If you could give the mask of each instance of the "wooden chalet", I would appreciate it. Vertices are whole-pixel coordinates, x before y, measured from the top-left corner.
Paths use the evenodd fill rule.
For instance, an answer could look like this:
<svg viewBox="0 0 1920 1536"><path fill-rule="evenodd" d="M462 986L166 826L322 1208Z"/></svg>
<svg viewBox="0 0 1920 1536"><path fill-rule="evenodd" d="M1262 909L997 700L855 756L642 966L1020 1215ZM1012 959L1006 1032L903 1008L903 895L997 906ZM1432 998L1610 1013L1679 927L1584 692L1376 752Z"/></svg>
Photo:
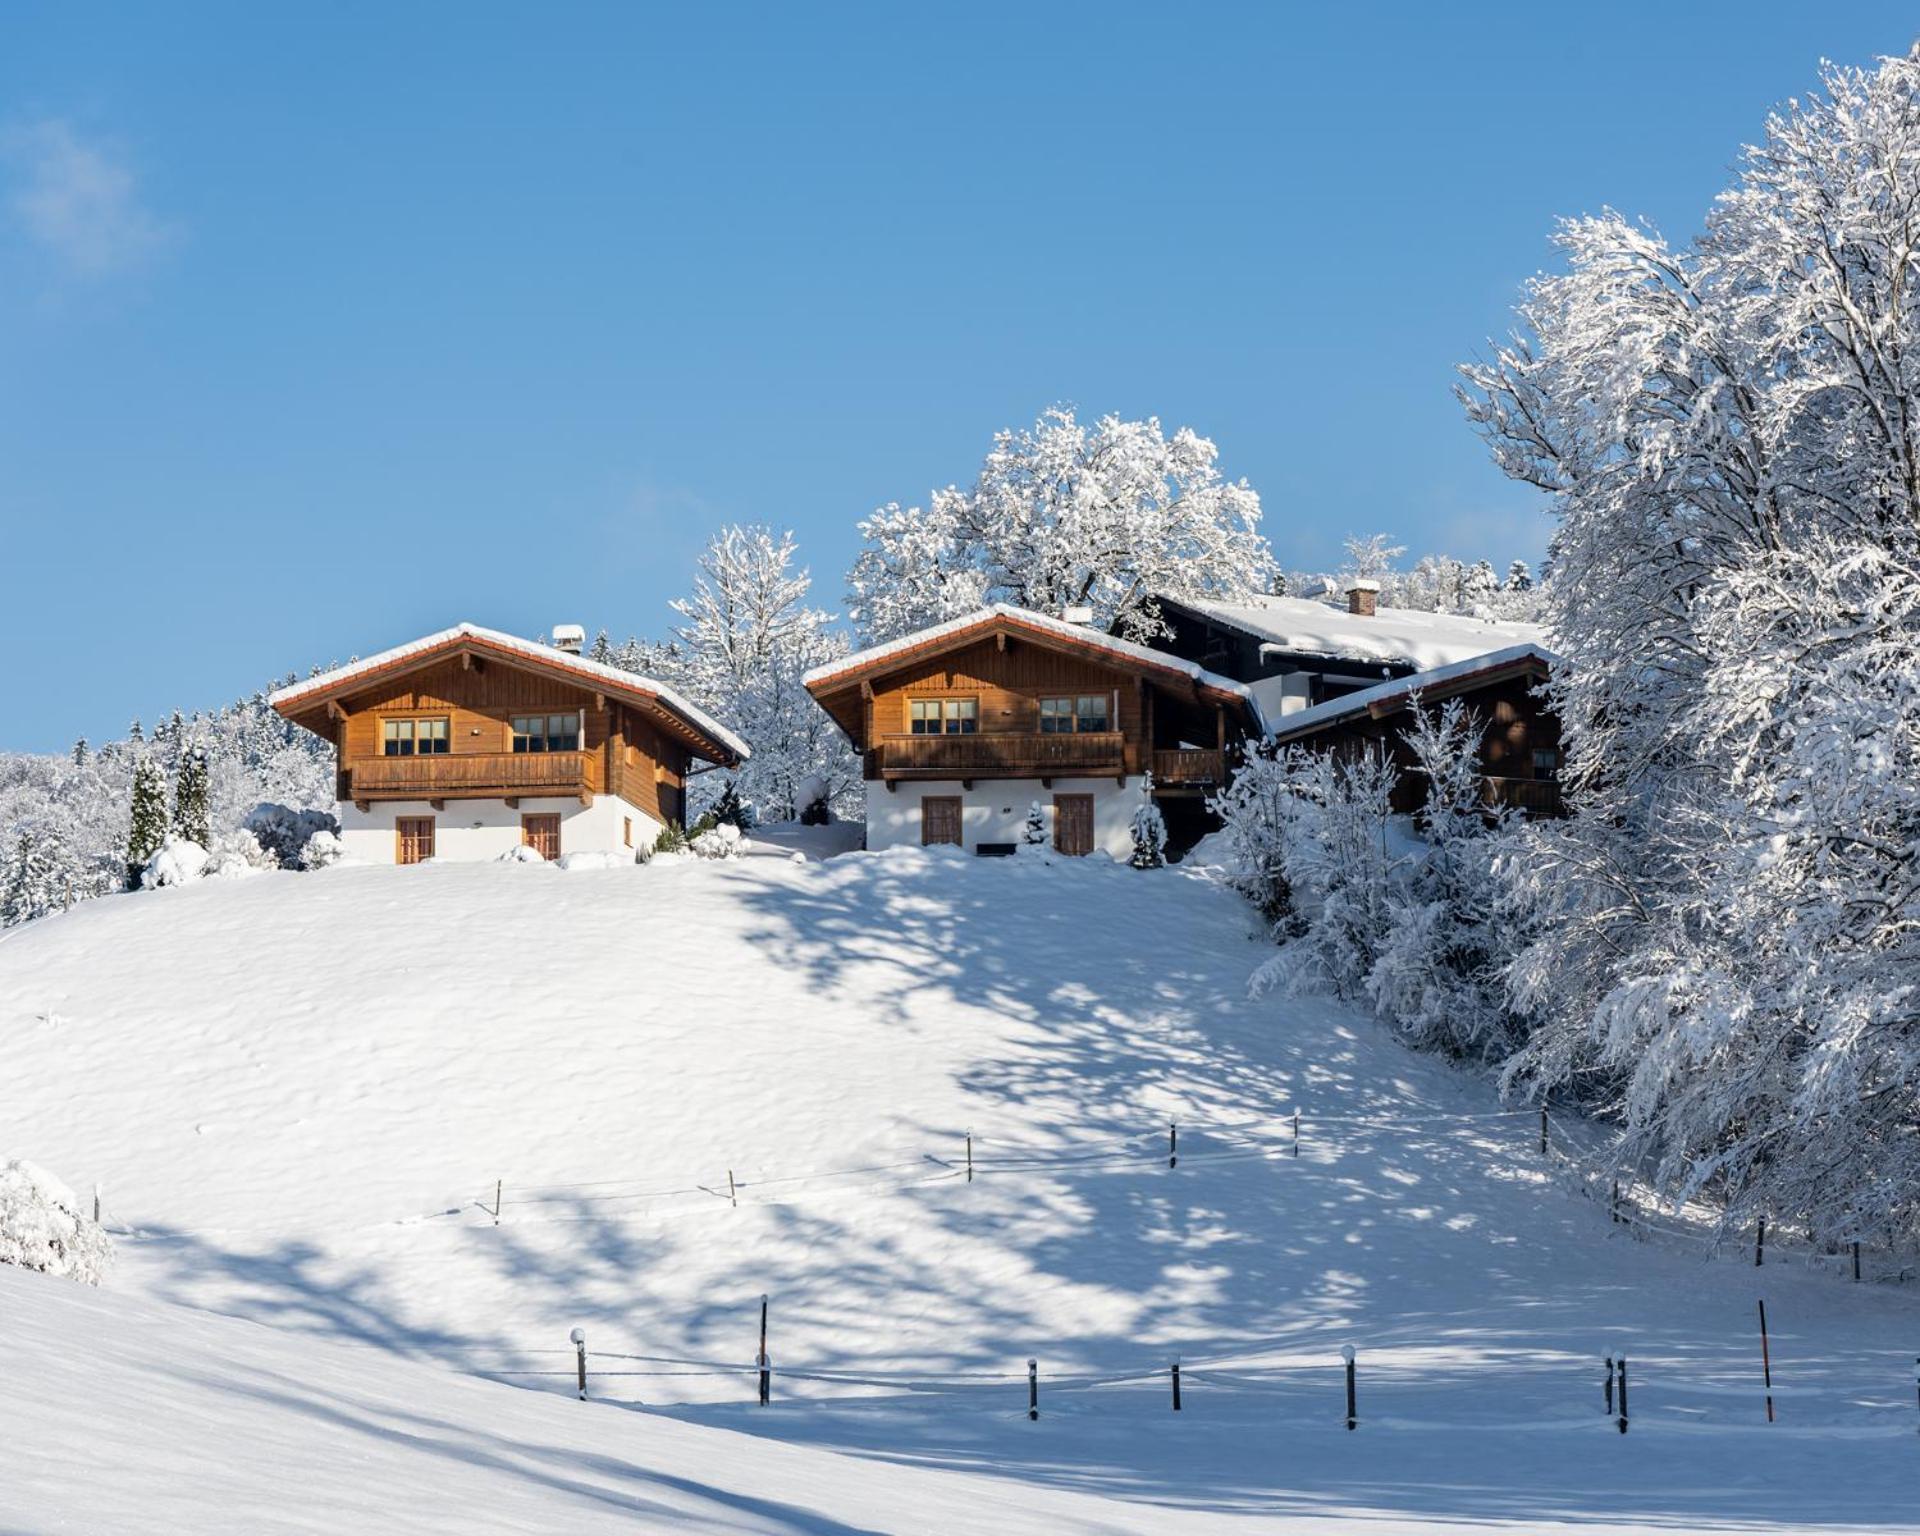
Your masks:
<svg viewBox="0 0 1920 1536"><path fill-rule="evenodd" d="M1002 604L855 654L808 674L805 686L862 752L870 850L903 844L950 844L986 854L1013 851L1033 804L1043 808L1055 847L1067 854L1129 854L1133 812L1150 798L1161 805L1177 844L1184 828L1198 828L1205 796L1225 782L1229 747L1262 729L1258 708L1247 688L1193 664L1069 621Z"/></svg>
<svg viewBox="0 0 1920 1536"><path fill-rule="evenodd" d="M351 856L378 863L490 859L526 845L548 858L585 850L637 855L651 846L665 822L684 820L684 784L695 760L729 767L747 756L748 747L729 731L663 684L582 658L578 628L562 627L551 646L466 623L281 689L269 699L280 715L330 741L336 749L336 794L343 839Z"/></svg>
<svg viewBox="0 0 1920 1536"><path fill-rule="evenodd" d="M1558 720L1540 701L1537 690L1557 660L1551 652L1529 642L1338 696L1276 721L1268 737L1275 745L1308 747L1346 753L1375 749L1386 751L1401 769L1393 809L1412 812L1424 801L1425 787L1404 736L1411 712L1459 699L1480 721L1484 797L1489 805L1504 805L1537 817L1561 814L1559 777L1561 746Z"/></svg>

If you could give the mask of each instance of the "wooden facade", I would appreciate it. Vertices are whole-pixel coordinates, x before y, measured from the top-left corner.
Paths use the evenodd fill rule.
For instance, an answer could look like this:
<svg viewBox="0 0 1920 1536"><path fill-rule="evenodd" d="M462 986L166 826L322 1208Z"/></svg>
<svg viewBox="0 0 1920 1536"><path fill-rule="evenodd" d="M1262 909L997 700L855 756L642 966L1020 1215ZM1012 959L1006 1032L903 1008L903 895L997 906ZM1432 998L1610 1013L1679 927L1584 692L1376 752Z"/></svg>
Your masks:
<svg viewBox="0 0 1920 1536"><path fill-rule="evenodd" d="M1029 780L1129 778L1152 773L1156 792L1201 795L1224 782L1226 748L1255 729L1251 705L1243 694L1196 678L1192 672L1121 651L1095 633L1081 640L1055 626L1024 625L1016 618L990 613L971 626L812 678L808 687L863 753L865 779L890 789L911 780Z"/></svg>

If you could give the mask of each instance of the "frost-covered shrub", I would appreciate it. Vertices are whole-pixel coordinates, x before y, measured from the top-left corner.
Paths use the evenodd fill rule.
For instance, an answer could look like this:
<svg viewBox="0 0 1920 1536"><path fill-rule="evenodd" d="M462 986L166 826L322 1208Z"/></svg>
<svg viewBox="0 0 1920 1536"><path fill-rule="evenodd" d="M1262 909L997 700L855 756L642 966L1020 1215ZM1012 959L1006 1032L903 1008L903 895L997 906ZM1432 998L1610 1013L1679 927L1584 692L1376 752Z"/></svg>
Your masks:
<svg viewBox="0 0 1920 1536"><path fill-rule="evenodd" d="M210 878L241 878L278 869L278 861L248 832L239 828L215 834L214 845L203 873Z"/></svg>
<svg viewBox="0 0 1920 1536"><path fill-rule="evenodd" d="M1161 811L1150 799L1134 810L1131 825L1132 850L1128 863L1135 869L1147 869L1163 867L1165 863L1166 826Z"/></svg>
<svg viewBox="0 0 1920 1536"><path fill-rule="evenodd" d="M283 868L307 868L301 856L314 835L322 831L338 835L338 821L332 813L317 809L295 809L273 802L262 802L251 809L243 822L244 827Z"/></svg>
<svg viewBox="0 0 1920 1536"><path fill-rule="evenodd" d="M37 1165L21 1160L0 1160L0 1262L97 1286L113 1256L110 1240L70 1190Z"/></svg>
<svg viewBox="0 0 1920 1536"><path fill-rule="evenodd" d="M520 844L509 848L497 857L496 862L528 864L543 864L548 862L543 855L530 845Z"/></svg>
<svg viewBox="0 0 1920 1536"><path fill-rule="evenodd" d="M655 855L676 855L688 851L688 835L677 820L669 820L657 836L652 850Z"/></svg>
<svg viewBox="0 0 1920 1536"><path fill-rule="evenodd" d="M205 873L211 857L207 849L188 839L169 832L141 871L140 885L144 890L188 884Z"/></svg>
<svg viewBox="0 0 1920 1536"><path fill-rule="evenodd" d="M1456 1054L1503 1058L1519 1043L1523 1032L1506 1005L1505 962L1521 942L1510 921L1502 856L1516 840L1505 810L1486 807L1482 798L1481 721L1455 699L1436 712L1416 707L1406 737L1427 795L1416 822L1425 845L1388 896L1389 930L1364 983L1377 1012L1416 1044Z"/></svg>
<svg viewBox="0 0 1920 1536"><path fill-rule="evenodd" d="M745 840L739 829L728 823L721 822L692 838L690 845L694 853L703 858L721 860L734 858L742 851Z"/></svg>
<svg viewBox="0 0 1920 1536"><path fill-rule="evenodd" d="M796 785L794 796L800 823L809 826L830 824L832 820L830 789L826 777L815 773L803 776Z"/></svg>
<svg viewBox="0 0 1920 1536"><path fill-rule="evenodd" d="M302 846L298 856L298 868L305 870L317 870L337 864L346 859L346 849L343 841L335 830L322 828L313 832Z"/></svg>

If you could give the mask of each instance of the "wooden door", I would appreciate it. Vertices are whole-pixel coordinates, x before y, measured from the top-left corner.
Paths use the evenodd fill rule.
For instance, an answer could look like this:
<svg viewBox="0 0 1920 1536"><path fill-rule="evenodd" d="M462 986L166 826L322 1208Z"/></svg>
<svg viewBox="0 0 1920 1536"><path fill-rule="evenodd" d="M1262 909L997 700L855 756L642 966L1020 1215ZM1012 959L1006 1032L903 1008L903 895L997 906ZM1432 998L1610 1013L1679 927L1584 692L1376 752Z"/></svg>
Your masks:
<svg viewBox="0 0 1920 1536"><path fill-rule="evenodd" d="M922 845L962 845L962 801L960 797L945 797L930 796L922 798Z"/></svg>
<svg viewBox="0 0 1920 1536"><path fill-rule="evenodd" d="M434 857L435 837L435 817L400 817L396 819L396 862L401 865L416 864Z"/></svg>
<svg viewBox="0 0 1920 1536"><path fill-rule="evenodd" d="M1083 856L1091 853L1094 845L1094 796L1085 794L1054 796L1054 846L1059 853L1071 856Z"/></svg>
<svg viewBox="0 0 1920 1536"><path fill-rule="evenodd" d="M548 861L557 860L560 855L560 816L556 813L522 815L521 821L524 845L533 849Z"/></svg>

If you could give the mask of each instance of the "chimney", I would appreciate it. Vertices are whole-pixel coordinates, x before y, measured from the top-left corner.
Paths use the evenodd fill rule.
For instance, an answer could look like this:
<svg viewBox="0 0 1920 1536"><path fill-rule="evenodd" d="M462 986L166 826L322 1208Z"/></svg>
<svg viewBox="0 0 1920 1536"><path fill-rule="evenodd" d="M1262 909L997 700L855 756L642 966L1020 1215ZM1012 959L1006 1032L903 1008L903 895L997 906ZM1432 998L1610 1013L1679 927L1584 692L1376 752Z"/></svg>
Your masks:
<svg viewBox="0 0 1920 1536"><path fill-rule="evenodd" d="M1093 609L1089 606L1069 606L1062 609L1062 618L1065 623L1082 626L1091 626L1094 619Z"/></svg>
<svg viewBox="0 0 1920 1536"><path fill-rule="evenodd" d="M551 633L551 643L555 648L567 653L577 655L582 652L585 641L585 629L577 624L561 624L553 626Z"/></svg>
<svg viewBox="0 0 1920 1536"><path fill-rule="evenodd" d="M1347 591L1349 613L1356 616L1375 616L1377 607L1377 597L1380 587L1379 582L1371 579L1357 579L1349 583Z"/></svg>

